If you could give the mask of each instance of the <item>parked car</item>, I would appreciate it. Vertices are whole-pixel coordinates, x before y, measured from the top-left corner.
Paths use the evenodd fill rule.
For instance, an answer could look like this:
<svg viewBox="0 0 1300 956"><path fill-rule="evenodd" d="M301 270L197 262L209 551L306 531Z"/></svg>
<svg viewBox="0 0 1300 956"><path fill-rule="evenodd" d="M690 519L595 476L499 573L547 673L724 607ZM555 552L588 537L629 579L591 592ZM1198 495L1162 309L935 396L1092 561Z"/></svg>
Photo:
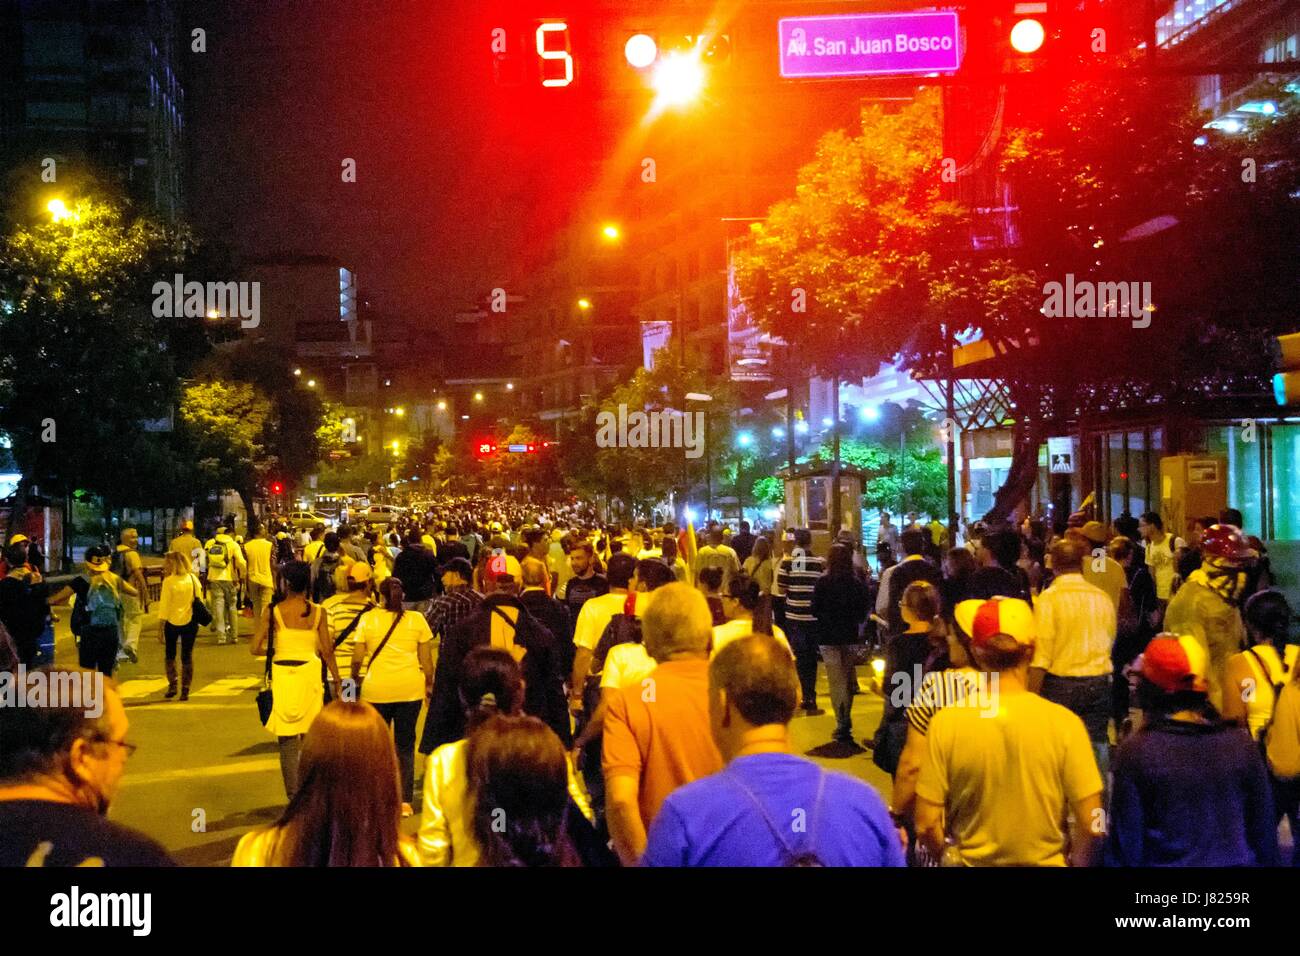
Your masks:
<svg viewBox="0 0 1300 956"><path fill-rule="evenodd" d="M317 527L326 528L333 522L329 516L317 512L307 511L290 512L287 517L291 526L296 529L313 529Z"/></svg>
<svg viewBox="0 0 1300 956"><path fill-rule="evenodd" d="M384 525L395 523L405 511L401 507L389 505L375 505L349 518L358 523L368 525Z"/></svg>

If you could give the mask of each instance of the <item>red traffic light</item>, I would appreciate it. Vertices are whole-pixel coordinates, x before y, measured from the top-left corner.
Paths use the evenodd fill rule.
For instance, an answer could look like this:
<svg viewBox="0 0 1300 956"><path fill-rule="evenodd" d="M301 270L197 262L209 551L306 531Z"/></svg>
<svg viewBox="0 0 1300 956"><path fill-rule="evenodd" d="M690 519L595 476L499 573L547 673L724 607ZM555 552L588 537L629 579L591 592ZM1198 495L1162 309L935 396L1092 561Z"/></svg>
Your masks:
<svg viewBox="0 0 1300 956"><path fill-rule="evenodd" d="M270 485L270 490L273 495L280 495L283 493L284 489L283 483L276 481Z"/></svg>
<svg viewBox="0 0 1300 956"><path fill-rule="evenodd" d="M1015 23L1010 32L1010 42L1013 49L1022 54L1031 54L1038 51L1042 46L1046 37L1046 33L1042 23L1032 18L1024 18Z"/></svg>

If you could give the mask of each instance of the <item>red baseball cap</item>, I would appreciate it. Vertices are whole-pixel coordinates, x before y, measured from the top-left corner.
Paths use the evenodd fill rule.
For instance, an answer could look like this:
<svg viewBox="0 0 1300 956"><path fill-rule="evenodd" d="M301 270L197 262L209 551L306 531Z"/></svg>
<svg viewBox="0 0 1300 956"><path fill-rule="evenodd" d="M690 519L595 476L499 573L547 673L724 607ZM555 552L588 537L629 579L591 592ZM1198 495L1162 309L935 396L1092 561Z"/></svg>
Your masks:
<svg viewBox="0 0 1300 956"><path fill-rule="evenodd" d="M1194 637L1163 633L1152 639L1141 656L1136 669L1147 680L1167 693L1188 690L1205 691L1207 687L1208 652Z"/></svg>
<svg viewBox="0 0 1300 956"><path fill-rule="evenodd" d="M1036 628L1032 610L1027 602L1014 598L997 596L987 600L969 600L958 603L953 612L957 624L970 637L973 647L985 647L997 634L1006 634L1024 646L1032 646L1036 639Z"/></svg>

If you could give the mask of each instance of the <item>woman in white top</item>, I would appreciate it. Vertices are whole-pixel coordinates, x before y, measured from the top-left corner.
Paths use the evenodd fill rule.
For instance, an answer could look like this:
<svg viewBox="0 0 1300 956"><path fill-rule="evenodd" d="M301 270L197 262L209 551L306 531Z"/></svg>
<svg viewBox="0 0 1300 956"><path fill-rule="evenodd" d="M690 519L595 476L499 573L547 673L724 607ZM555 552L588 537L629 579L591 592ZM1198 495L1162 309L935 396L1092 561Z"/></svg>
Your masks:
<svg viewBox="0 0 1300 956"><path fill-rule="evenodd" d="M270 676L273 699L272 711L265 728L278 738L282 773L287 794L291 800L297 790L298 764L304 735L323 706L324 690L321 678L321 660L325 662L334 684L333 691L336 697L341 695L341 683L324 611L306 598L310 584L311 566L304 562L294 561L285 566L282 573L286 594L282 600L268 608L259 623L249 651L255 656L268 652L271 656Z"/></svg>
<svg viewBox="0 0 1300 956"><path fill-rule="evenodd" d="M302 782L277 824L245 834L236 849L231 866L315 866L326 867L419 866L419 859L413 841L400 833L400 794L397 763L387 725L374 708L364 703L335 701L322 710L305 738L299 768Z"/></svg>
<svg viewBox="0 0 1300 956"><path fill-rule="evenodd" d="M424 866L474 866L480 864L481 848L474 834L474 808L470 798L467 756L469 735L497 714L516 715L522 712L524 689L519 665L508 651L480 645L465 656L460 687L461 698L467 708L466 738L436 748L427 760L423 786L423 805L418 840L419 855ZM594 816L570 764L568 774L569 797L588 822L594 822Z"/></svg>
<svg viewBox="0 0 1300 956"><path fill-rule="evenodd" d="M414 757L416 727L422 703L431 695L433 677L432 634L424 616L416 611L403 611L404 594L400 579L389 576L379 587L382 605L364 616L357 628L352 657L352 678L360 683L362 699L373 705L393 728L394 742L401 772L403 798L402 815L409 816L413 813Z"/></svg>
<svg viewBox="0 0 1300 956"><path fill-rule="evenodd" d="M164 695L168 700L177 696L177 676L176 655L178 642L181 650L181 680L180 701L188 700L193 677L193 663L192 654L197 635L197 623L193 619L193 600L202 595L202 589L192 571L191 559L188 555L172 552L165 556L165 576L162 583L157 611L159 623L158 640L165 645L165 664L168 686Z"/></svg>
<svg viewBox="0 0 1300 956"><path fill-rule="evenodd" d="M722 598L723 611L727 619L725 623L714 626L710 657L715 656L721 648L734 639L754 633L768 633L789 650L790 645L782 629L772 622L771 599L769 594L761 588L756 580L743 573L733 577L728 583L728 587Z"/></svg>
<svg viewBox="0 0 1300 956"><path fill-rule="evenodd" d="M1274 687L1287 683L1295 663L1298 647L1288 644L1292 613L1285 598L1280 591L1268 590L1255 594L1244 604L1243 617L1248 637L1248 649L1230 656L1225 665L1225 686L1236 691L1224 693L1222 715L1226 719L1245 725L1253 738L1258 739L1272 717L1276 702Z"/></svg>

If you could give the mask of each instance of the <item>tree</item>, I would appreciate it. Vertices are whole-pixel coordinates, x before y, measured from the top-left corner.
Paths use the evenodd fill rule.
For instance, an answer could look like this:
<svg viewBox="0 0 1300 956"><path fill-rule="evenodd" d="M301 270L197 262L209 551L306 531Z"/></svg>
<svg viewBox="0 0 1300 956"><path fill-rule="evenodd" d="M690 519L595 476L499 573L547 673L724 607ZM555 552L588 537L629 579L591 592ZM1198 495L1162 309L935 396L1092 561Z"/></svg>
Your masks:
<svg viewBox="0 0 1300 956"><path fill-rule="evenodd" d="M20 521L29 489L35 483L48 493L69 493L78 487L108 494L127 504L176 488L174 467L153 467L169 461L165 434L142 432L142 421L168 417L176 399L179 369L193 358L195 321L154 314L152 284L160 276L182 271L194 249L188 233L131 213L121 199L89 183L84 194L64 196L67 213L55 220L49 213L16 222L0 244L0 429L9 439L21 475L14 518Z"/></svg>
<svg viewBox="0 0 1300 956"><path fill-rule="evenodd" d="M274 425L272 403L248 382L206 381L191 383L185 386L179 412L183 433L182 437L190 446L201 485L208 490L233 489L238 493L248 514L252 515L255 490L275 465L277 460L267 452L266 437Z"/></svg>

